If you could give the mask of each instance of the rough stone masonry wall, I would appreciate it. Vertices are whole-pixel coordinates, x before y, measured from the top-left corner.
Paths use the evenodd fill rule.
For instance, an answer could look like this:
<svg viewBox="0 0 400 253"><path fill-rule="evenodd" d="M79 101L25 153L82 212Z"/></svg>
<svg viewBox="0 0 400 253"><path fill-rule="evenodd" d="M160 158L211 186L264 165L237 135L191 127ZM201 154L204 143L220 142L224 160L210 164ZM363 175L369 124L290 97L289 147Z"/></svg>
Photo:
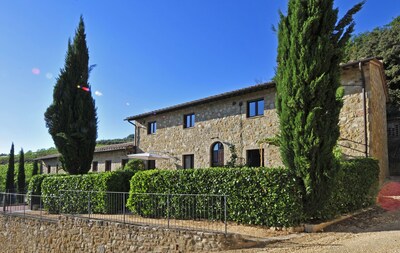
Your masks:
<svg viewBox="0 0 400 253"><path fill-rule="evenodd" d="M156 134L147 135L147 129L139 128L138 149L144 152L159 152L173 157L173 159L164 161L156 161L156 168L169 169L182 168L182 156L186 154L194 154L194 168L210 167L211 153L211 145L217 141L224 143L224 164L230 159L229 144L235 145L241 164L246 164L246 150L259 149L258 140L275 136L279 131L279 121L275 107L275 88L265 90L201 105L151 116L138 121L146 127L148 122L157 121L157 129ZM362 88L362 79L357 65L342 69L341 82L345 89L344 103L339 118L340 135L339 145L345 156L349 158L360 157L365 157L365 135ZM370 63L364 64L367 96L366 101L368 116L366 125L368 140L368 152L377 159L381 160L381 171L387 171L387 151L385 134L386 130L385 101L383 88L379 73L379 68L370 71ZM250 118L246 118L247 101L260 98L265 98L264 116ZM278 147L264 144L265 166L282 166ZM183 115L195 112L196 122L193 128L183 129Z"/></svg>
<svg viewBox="0 0 400 253"><path fill-rule="evenodd" d="M339 117L340 135L338 144L345 157L350 158L365 156L365 148L366 144L365 139L364 114L363 105L362 80L360 72L357 65L356 67L351 67L342 70L341 77L341 82L345 90L343 106Z"/></svg>
<svg viewBox="0 0 400 253"><path fill-rule="evenodd" d="M98 163L98 172L104 172L105 170L105 161L110 159L111 163L111 171L115 171L116 170L122 166L122 160L124 159L128 159L126 150L113 150L115 151L99 152L95 152L93 156L93 161L97 161ZM60 169L57 172L57 168L61 168L61 163L58 158L50 158L52 159L47 159L44 161L42 161L43 171L44 174L47 174L48 172L47 166L51 165L51 169L50 173L53 174L59 173L59 174L63 173L67 173L66 172ZM93 170L93 164L90 171L91 173Z"/></svg>
<svg viewBox="0 0 400 253"><path fill-rule="evenodd" d="M368 116L370 131L370 138L369 143L370 151L370 155L378 159L381 170L380 171L380 181L382 184L384 180L389 174L388 150L387 133L386 103L386 95L382 86L387 84L383 83L383 78L381 73L381 69L378 63L372 62L369 66L369 71L371 95L369 107L370 118Z"/></svg>
<svg viewBox="0 0 400 253"><path fill-rule="evenodd" d="M139 128L140 132L138 139L138 148L145 152L158 152L166 154L174 158L166 161L156 161L156 168L182 168L182 156L186 154L194 154L194 168L205 168L211 166L211 148L212 144L218 141L224 143L224 163L226 164L229 160L231 155L229 149L229 145L235 145L236 151L239 157L238 162L244 164L246 157L246 150L259 149L258 140L275 136L279 130L279 121L275 109L275 93L274 89L264 90L265 91L256 92L184 109L149 117L138 122L146 126L148 122L157 121L157 130L155 134L147 135L147 129ZM254 100L260 98L264 98L264 116L249 118L246 117L247 105L247 101ZM281 165L279 150L277 147L264 145L265 166L277 166ZM195 113L195 126L191 128L183 128L183 116L191 113Z"/></svg>
<svg viewBox="0 0 400 253"><path fill-rule="evenodd" d="M227 249L233 249L246 242L240 235L229 235L188 231L146 227L99 221L93 221L77 218L63 217L57 222L51 222L41 221L34 219L24 219L20 217L0 215L0 251L4 253L78 253L108 253L113 252L117 253L130 252L172 252L219 251Z"/></svg>

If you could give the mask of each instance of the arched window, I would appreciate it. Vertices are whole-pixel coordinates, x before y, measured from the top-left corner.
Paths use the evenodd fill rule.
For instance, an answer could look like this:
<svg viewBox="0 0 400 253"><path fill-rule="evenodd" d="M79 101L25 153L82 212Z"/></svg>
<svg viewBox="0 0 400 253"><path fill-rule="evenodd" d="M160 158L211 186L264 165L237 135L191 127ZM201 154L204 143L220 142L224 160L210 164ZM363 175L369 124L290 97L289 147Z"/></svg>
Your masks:
<svg viewBox="0 0 400 253"><path fill-rule="evenodd" d="M222 143L221 142L217 142L213 144L211 148L211 166L213 167L217 167L224 166L224 147Z"/></svg>

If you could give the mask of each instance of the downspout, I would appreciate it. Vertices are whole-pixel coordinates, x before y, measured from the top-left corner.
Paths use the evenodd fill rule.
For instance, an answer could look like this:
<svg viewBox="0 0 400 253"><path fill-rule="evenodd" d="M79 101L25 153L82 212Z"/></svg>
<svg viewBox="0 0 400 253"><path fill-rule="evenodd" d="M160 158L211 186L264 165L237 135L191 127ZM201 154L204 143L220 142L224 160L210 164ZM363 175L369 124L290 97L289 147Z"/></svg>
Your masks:
<svg viewBox="0 0 400 253"><path fill-rule="evenodd" d="M365 157L368 157L368 142L367 123L367 117L366 98L366 83L362 62L359 62L359 68L361 75L362 87L363 105L364 126L364 135L365 147L364 151L365 153Z"/></svg>
<svg viewBox="0 0 400 253"><path fill-rule="evenodd" d="M137 153L137 127L135 123L134 123L129 120L127 120L128 122L134 126L134 142L135 148L134 153Z"/></svg>

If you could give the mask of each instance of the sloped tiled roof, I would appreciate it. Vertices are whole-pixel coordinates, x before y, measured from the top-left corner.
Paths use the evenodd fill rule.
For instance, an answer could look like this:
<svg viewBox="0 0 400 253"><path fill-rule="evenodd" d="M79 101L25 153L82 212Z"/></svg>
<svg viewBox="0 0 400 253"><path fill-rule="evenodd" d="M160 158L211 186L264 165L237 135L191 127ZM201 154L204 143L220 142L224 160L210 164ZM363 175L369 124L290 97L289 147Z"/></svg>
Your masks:
<svg viewBox="0 0 400 253"><path fill-rule="evenodd" d="M130 147L133 147L135 143L131 142L126 142L128 143L123 143L107 145L103 146L96 147L94 153L107 152L119 150L124 150ZM33 160L44 160L61 157L59 153L56 154L53 154L41 157L39 157Z"/></svg>
<svg viewBox="0 0 400 253"><path fill-rule="evenodd" d="M184 103L179 104L172 106L136 115L125 118L126 121L135 120L143 118L150 116L177 110L187 108L189 107L207 103L217 101L223 99L241 95L271 88L274 88L276 85L274 81L269 82L252 86L236 90L215 95L200 99ZM344 69L350 67L358 65L360 63L364 63L372 61L379 61L379 58L374 57L367 58L342 64L339 66Z"/></svg>
<svg viewBox="0 0 400 253"><path fill-rule="evenodd" d="M269 82L252 86L236 90L215 95L200 99L180 104L160 109L145 113L129 117L124 120L130 121L128 120L134 120L142 118L149 116L181 109L202 104L216 101L227 98L238 96L240 95L258 91L267 89L275 87L275 82Z"/></svg>

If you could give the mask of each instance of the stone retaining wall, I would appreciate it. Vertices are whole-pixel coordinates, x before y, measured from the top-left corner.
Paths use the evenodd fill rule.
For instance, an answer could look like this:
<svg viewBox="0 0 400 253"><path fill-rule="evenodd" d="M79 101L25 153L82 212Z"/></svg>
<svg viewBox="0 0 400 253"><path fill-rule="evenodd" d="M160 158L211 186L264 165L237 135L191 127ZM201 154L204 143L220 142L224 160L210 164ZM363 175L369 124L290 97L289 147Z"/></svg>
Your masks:
<svg viewBox="0 0 400 253"><path fill-rule="evenodd" d="M84 219L68 217L62 217L57 221L43 221L15 216L0 215L0 243L1 247L0 251L10 253L18 252L59 253L74 253L83 252L87 253L130 252L171 252L218 251L237 248L242 244L246 244L246 241L241 236L237 235L199 232L152 227L139 226L109 222L88 220Z"/></svg>

